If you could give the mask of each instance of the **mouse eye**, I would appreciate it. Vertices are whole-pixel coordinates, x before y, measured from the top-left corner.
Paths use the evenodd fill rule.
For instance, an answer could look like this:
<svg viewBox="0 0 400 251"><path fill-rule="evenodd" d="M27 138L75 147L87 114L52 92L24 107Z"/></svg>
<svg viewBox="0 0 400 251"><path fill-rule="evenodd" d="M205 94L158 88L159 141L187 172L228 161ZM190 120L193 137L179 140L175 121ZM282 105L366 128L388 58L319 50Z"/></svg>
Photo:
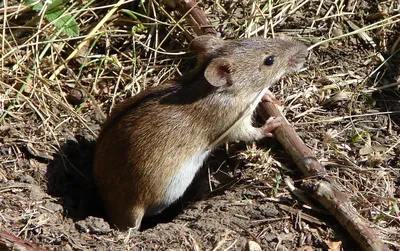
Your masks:
<svg viewBox="0 0 400 251"><path fill-rule="evenodd" d="M273 56L268 56L264 61L264 65L269 66L273 65L275 57Z"/></svg>

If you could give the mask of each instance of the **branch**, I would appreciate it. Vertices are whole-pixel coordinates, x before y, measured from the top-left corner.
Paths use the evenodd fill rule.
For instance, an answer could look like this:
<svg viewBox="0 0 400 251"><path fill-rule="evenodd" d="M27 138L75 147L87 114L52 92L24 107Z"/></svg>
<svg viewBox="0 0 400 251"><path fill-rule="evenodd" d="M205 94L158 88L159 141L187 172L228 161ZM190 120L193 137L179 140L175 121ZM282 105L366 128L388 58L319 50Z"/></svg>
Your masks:
<svg viewBox="0 0 400 251"><path fill-rule="evenodd" d="M316 159L313 155L311 151L298 136L295 131L286 120L281 127L277 128L274 132L278 140L290 155L307 180L303 181L302 188L329 211L350 234L363 250L376 251L385 250L389 250L373 229L369 227L369 223L356 211L347 195L341 192L338 185L334 180L329 178L325 169ZM265 119L271 116L278 117L284 117L272 102L265 102L260 104L259 114Z"/></svg>
<svg viewBox="0 0 400 251"><path fill-rule="evenodd" d="M0 250L10 251L13 250L35 251L45 251L45 249L43 249L34 244L24 240L20 238L0 231Z"/></svg>
<svg viewBox="0 0 400 251"><path fill-rule="evenodd" d="M179 12L183 15L188 14L186 17L189 24L194 30L197 35L202 35L206 34L215 35L217 34L211 23L202 9L200 8L195 0L173 0L171 1L166 1L170 7L177 8Z"/></svg>

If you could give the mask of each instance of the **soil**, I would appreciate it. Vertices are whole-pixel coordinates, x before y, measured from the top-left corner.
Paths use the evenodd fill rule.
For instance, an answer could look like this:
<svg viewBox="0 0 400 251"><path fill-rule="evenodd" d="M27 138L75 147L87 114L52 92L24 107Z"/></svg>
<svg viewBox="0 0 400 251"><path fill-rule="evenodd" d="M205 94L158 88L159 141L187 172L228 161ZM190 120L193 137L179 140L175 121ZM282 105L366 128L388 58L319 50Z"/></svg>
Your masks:
<svg viewBox="0 0 400 251"><path fill-rule="evenodd" d="M81 38L54 42L38 64L36 60L47 44L33 41L50 41L57 29L43 21L44 33L36 34L36 29L22 29L38 12L30 9L22 10L19 1L5 1L0 8L8 8L7 22L0 22L6 38L2 51L2 73L0 90L0 230L48 250L255 250L247 246L254 241L264 250L361 250L352 238L322 206L311 200L316 209L293 193L290 185L298 186L303 178L294 163L275 139L266 139L256 143L233 142L220 148L213 153L183 198L160 215L145 220L142 231L120 231L108 224L106 215L93 187L91 173L96 139L104 119L113 105L141 91L178 76L195 65L194 55L187 51L190 31L171 26L170 10L162 11L155 1L129 2L120 8L142 13L135 19L120 10L104 26L100 35L53 80L49 78L81 42ZM392 250L400 250L400 144L400 89L400 57L398 43L400 35L398 17L385 22L385 26L330 41L313 48L308 59L307 69L296 75L286 77L270 90L282 101L283 113L328 172L341 186L342 192L349 195L354 206L379 234ZM199 1L219 33L224 38L271 35L296 36L309 45L352 32L355 25L363 27L399 14L400 4L391 0L372 4L367 1L345 1L344 7L329 1L285 1L264 12L269 1L225 1ZM89 6L95 9L83 11L77 20L81 36L86 36L110 9L111 1L96 1ZM78 10L86 3L78 1ZM179 19L179 13L173 13L173 18Z"/></svg>

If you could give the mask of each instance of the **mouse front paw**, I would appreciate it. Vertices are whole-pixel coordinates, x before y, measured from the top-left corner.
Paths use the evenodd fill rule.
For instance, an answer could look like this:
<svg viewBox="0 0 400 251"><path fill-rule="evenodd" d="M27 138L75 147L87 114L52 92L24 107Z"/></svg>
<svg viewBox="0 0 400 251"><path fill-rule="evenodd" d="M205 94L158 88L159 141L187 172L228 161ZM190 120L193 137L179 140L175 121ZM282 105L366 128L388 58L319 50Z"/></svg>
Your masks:
<svg viewBox="0 0 400 251"><path fill-rule="evenodd" d="M270 117L265 123L263 127L262 128L263 132L265 137L274 137L272 133L275 129L282 125L283 121L283 117Z"/></svg>

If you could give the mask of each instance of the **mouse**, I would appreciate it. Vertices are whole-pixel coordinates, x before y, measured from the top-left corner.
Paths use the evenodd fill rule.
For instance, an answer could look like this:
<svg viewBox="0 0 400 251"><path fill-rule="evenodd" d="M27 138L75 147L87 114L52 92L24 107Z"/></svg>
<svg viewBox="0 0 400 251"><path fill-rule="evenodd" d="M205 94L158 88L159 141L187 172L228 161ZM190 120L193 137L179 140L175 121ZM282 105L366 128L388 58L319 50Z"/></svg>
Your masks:
<svg viewBox="0 0 400 251"><path fill-rule="evenodd" d="M272 135L273 130L277 128L281 123L279 118L270 118L260 127L254 127L253 122L255 110L259 102L272 102L273 94L267 89L286 74L299 71L303 66L308 54L307 47L302 43L293 39L259 38L250 38L226 40L212 35L203 35L193 39L188 48L197 54L197 64L192 70L180 77L160 84L142 91L134 96L123 101L114 107L102 127L97 142L93 171L93 177L96 189L102 201L110 223L121 230L131 228L139 230L144 217L159 214L182 196L213 149L225 143L235 141L255 141Z"/></svg>

